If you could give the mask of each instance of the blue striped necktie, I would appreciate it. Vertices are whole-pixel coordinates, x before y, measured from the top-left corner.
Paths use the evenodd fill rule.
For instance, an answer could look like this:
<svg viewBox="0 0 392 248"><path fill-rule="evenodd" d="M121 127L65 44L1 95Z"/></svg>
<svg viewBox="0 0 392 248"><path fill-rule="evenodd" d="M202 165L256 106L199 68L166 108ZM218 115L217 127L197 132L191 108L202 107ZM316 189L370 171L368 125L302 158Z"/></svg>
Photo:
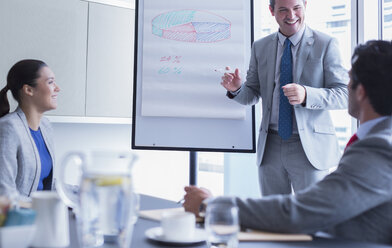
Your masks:
<svg viewBox="0 0 392 248"><path fill-rule="evenodd" d="M285 48L281 59L280 70L280 92L279 111L278 132L279 136L284 140L288 139L292 134L293 121L292 117L293 107L289 102L287 97L284 95L283 91L282 86L289 84L293 82L292 69L292 63L291 42L287 37L284 44Z"/></svg>

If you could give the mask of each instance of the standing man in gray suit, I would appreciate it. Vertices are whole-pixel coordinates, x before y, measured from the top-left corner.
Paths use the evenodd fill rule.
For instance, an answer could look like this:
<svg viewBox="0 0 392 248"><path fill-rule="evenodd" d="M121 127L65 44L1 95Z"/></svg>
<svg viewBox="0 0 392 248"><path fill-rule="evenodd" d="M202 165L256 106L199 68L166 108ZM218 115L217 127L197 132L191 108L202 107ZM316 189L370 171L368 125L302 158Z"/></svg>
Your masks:
<svg viewBox="0 0 392 248"><path fill-rule="evenodd" d="M347 147L339 163L338 169L316 184L293 195L278 195L270 196L259 199L245 199L221 197L212 200L216 202L230 200L235 201L239 209L240 224L244 227L276 232L299 233L312 233L322 230L338 237L363 241L378 242L392 244L392 117L392 41L371 41L357 47L352 58L352 68L350 72L349 95L349 113L361 122L356 134L350 141L351 145ZM186 192L184 206L186 210L198 214L200 205L203 200L211 196L208 191L191 186L185 188Z"/></svg>
<svg viewBox="0 0 392 248"><path fill-rule="evenodd" d="M328 169L336 165L340 156L338 144L334 128L328 110L347 108L347 72L342 66L337 41L333 38L320 32L313 30L305 25L305 18L306 0L270 0L270 10L279 25L279 31L255 42L252 47L250 63L245 83L243 85L238 68L232 73L225 73L220 84L227 89L227 96L242 104L251 105L255 104L262 98L262 120L257 147L257 165L259 165L259 181L262 195L281 194L290 194L292 188L296 191L303 189L322 179L328 173Z"/></svg>

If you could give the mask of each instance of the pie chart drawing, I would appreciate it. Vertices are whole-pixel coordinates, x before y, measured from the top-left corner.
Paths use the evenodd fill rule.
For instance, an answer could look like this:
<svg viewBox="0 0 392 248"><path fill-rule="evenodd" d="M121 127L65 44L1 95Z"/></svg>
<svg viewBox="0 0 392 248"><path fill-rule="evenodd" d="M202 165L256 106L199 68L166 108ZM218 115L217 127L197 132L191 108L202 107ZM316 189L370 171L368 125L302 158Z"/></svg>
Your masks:
<svg viewBox="0 0 392 248"><path fill-rule="evenodd" d="M210 43L222 41L231 38L231 22L225 18L207 11L195 10L177 10L174 11L163 13L152 19L152 33L157 36L166 39L183 42L204 43Z"/></svg>

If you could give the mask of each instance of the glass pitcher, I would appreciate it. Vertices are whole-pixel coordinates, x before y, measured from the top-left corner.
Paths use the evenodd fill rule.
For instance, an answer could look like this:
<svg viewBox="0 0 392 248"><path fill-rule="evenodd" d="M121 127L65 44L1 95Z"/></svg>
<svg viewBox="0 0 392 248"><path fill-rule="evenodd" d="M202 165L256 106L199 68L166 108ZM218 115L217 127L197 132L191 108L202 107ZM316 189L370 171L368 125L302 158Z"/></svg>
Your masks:
<svg viewBox="0 0 392 248"><path fill-rule="evenodd" d="M132 167L137 156L130 152L100 151L94 151L88 153L76 152L72 152L66 155L62 161L58 176L56 182L56 188L60 196L66 205L74 209L77 219L79 239L82 247L94 247L102 245L105 242L116 242L119 247L129 247L130 245L135 215L135 196L133 191L132 172ZM73 174L79 174L78 186L71 186L66 183L66 174L71 170L68 168L72 168Z"/></svg>

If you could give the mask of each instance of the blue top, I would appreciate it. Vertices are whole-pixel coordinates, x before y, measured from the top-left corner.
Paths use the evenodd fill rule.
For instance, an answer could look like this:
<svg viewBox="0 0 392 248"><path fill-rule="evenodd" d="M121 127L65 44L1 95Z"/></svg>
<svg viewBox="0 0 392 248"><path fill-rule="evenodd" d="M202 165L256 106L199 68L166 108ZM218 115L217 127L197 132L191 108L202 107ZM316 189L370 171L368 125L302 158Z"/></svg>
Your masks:
<svg viewBox="0 0 392 248"><path fill-rule="evenodd" d="M41 171L40 178L37 190L51 189L51 185L46 185L48 182L45 183L45 179L49 179L51 175L52 169L52 159L44 140L40 128L36 131L30 129L30 132L34 140L39 153L41 165Z"/></svg>

